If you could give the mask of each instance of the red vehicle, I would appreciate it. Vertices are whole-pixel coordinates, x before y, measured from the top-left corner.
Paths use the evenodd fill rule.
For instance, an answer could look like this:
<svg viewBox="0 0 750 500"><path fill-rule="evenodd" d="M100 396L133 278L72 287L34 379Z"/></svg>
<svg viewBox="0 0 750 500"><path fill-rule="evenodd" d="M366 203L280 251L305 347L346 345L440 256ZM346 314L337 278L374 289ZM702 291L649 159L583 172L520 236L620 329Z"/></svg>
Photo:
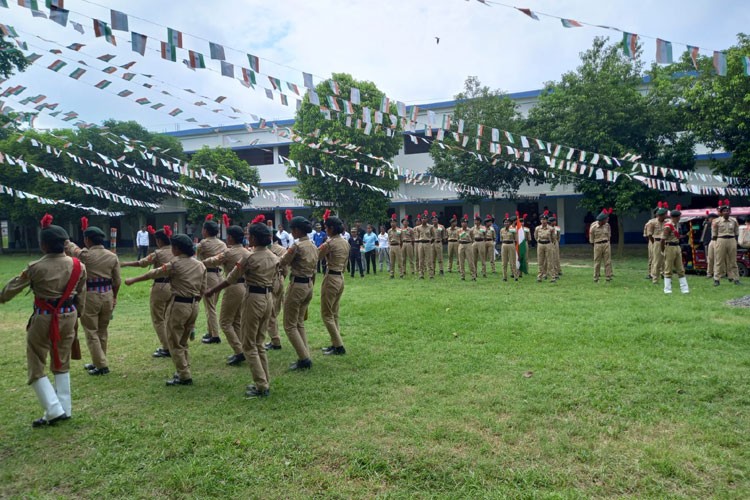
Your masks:
<svg viewBox="0 0 750 500"><path fill-rule="evenodd" d="M715 212L714 208L708 209L695 209L683 210L680 220L683 233L688 235L688 241L681 245L683 262L686 272L702 272L704 275L707 268L705 249L702 240L704 225L707 218L706 212ZM750 251L745 248L738 247L737 254L737 262L740 276L748 277L750 268ZM750 218L750 207L732 207L731 212L732 217L742 216Z"/></svg>

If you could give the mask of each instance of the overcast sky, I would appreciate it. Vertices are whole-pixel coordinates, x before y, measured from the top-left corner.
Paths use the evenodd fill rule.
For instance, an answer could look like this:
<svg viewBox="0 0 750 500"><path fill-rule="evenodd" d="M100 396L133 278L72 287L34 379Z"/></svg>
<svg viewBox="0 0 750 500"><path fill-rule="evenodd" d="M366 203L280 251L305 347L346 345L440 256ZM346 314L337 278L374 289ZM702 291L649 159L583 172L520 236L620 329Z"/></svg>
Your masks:
<svg viewBox="0 0 750 500"><path fill-rule="evenodd" d="M282 106L277 92L271 102L263 89L271 87L267 75L302 85L302 71L314 74L316 84L334 72L350 72L356 79L372 81L390 97L412 105L453 99L468 75L475 75L486 85L509 92L537 89L578 65L579 53L589 48L594 37L602 35L620 42L623 33L594 27L564 29L559 20L541 16L538 22L516 10L498 5L488 7L475 0L178 0L98 0L97 4L84 0L65 0L64 6L71 11L69 20L83 24L85 34L34 16L14 0L8 0L9 9L0 8L0 23L13 26L32 51L45 55L24 73L16 75L2 86L22 84L30 88L16 99L39 94L47 95L47 103L59 102L61 111L77 111L83 120L98 123L105 119L136 120L155 131L194 129L198 124L227 125L251 121L251 113L269 120L294 117L294 94L282 83L290 105ZM584 22L616 27L626 31L672 41L676 59L688 44L700 47L702 55L734 45L738 32L750 32L750 8L745 0L691 1L679 0L529 0L517 6ZM131 51L130 32L115 31L116 47L94 36L91 17L110 22L109 7L129 14L129 29L149 36L145 58ZM207 40L224 45L228 62L249 68L245 52L260 57L260 73L255 91L219 74L219 61L210 60ZM159 58L159 41L166 39L166 25L184 32L184 50L178 50L176 64ZM202 53L210 70L190 70L178 61L187 58L187 48ZM136 60L130 71L139 75L129 82L122 79L122 69L111 75L98 71L110 65L119 66ZM655 40L642 38L646 62L654 60ZM157 111L133 102L139 97L166 104ZM41 115L36 127L62 126L66 123ZM58 57L68 64L56 74L46 68ZM78 66L88 70L77 82L67 76ZM103 78L114 82L104 91L92 87ZM76 42L86 46L78 53L62 48ZM108 64L95 58L105 53L118 56ZM221 106L200 97L228 97ZM167 113L177 106L185 111L175 119ZM134 93L127 99L115 95L126 88ZM48 52L55 47L64 51L59 57ZM234 113L228 106L239 108L246 114ZM43 12L48 13L43 0L38 0ZM192 105L202 99L208 106ZM6 105L23 108L6 99ZM196 90L195 96L180 89ZM192 116L198 123L184 121ZM166 89L173 97L160 93Z"/></svg>

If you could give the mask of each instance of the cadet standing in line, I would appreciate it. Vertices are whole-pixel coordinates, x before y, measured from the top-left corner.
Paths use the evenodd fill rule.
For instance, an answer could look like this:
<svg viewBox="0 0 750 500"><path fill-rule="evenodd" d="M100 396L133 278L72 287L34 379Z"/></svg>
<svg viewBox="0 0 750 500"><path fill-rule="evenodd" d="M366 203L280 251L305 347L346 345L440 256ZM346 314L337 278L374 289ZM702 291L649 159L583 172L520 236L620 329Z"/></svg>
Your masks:
<svg viewBox="0 0 750 500"><path fill-rule="evenodd" d="M435 231L435 240L433 248L433 254L432 267L437 272L436 264L439 264L439 274L444 276L444 267L443 263L444 259L443 252L443 247L446 237L446 227L439 223L439 221L436 212L432 212L432 225Z"/></svg>
<svg viewBox="0 0 750 500"><path fill-rule="evenodd" d="M324 224L329 237L328 241L319 248L318 258L328 258L328 269L321 285L321 318L331 338L331 345L322 349L324 355L342 355L347 353L340 334L339 316L340 300L343 294L345 285L343 275L349 253L349 244L339 236L343 231L343 223L338 217L330 216L330 211L326 210L323 216Z"/></svg>
<svg viewBox="0 0 750 500"><path fill-rule="evenodd" d="M446 230L448 258L448 272L452 273L454 260L457 260L458 256L458 233L459 229L457 225L457 217L454 213L450 221L450 227Z"/></svg>
<svg viewBox="0 0 750 500"><path fill-rule="evenodd" d="M235 265L224 281L206 291L207 296L213 295L225 288L234 286L242 280L247 292L244 294L242 306L242 349L250 367L254 383L246 388L246 398L262 398L270 395L270 375L266 353L263 343L273 308L273 283L279 273L279 258L268 249L272 241L270 229L256 217L248 231L248 239L253 250ZM314 244L308 238L307 242L315 249ZM314 262L310 272L315 273ZM313 227L308 223L307 230Z"/></svg>
<svg viewBox="0 0 750 500"><path fill-rule="evenodd" d="M234 283L222 288L224 289L219 318L220 327L233 352L227 359L227 364L233 366L241 364L245 359L243 348L243 342L240 336L241 332L241 322L245 292L245 281L244 277L239 277ZM241 245L245 233L241 227L236 225L227 227L227 249L217 255L203 260L204 265L209 269L221 265L224 271L225 280L237 265L251 253Z"/></svg>
<svg viewBox="0 0 750 500"><path fill-rule="evenodd" d="M404 272L408 273L406 264L408 263L410 267L412 276L416 274L415 261L415 253L413 229L409 225L409 216L402 219L402 227L401 231L402 239L402 248L404 267Z"/></svg>
<svg viewBox="0 0 750 500"><path fill-rule="evenodd" d="M78 258L86 265L87 273L87 288L86 301L81 314L81 324L85 331L87 347L92 358L92 363L83 365L90 375L104 375L110 372L107 358L108 338L108 326L112 317L121 283L119 258L114 253L104 248L103 244L106 234L99 228L94 226L88 227L88 218L84 217L80 220L84 236L85 249L81 249L70 241L66 242L66 253L70 256Z"/></svg>
<svg viewBox="0 0 750 500"><path fill-rule="evenodd" d="M433 227L428 224L427 215L421 219L421 224L415 227L414 232L415 242L417 246L418 254L419 279L424 279L426 270L429 274L430 279L434 279L434 269L432 265L432 248L435 238L435 232Z"/></svg>
<svg viewBox="0 0 750 500"><path fill-rule="evenodd" d="M287 289L284 305L284 328L288 338L295 350L298 358L296 362L290 365L290 370L302 370L312 368L312 363L304 323L308 307L313 295L313 282L318 255L317 247L306 237L311 228L311 224L306 218L297 216L290 219L289 225L294 239L299 240L289 248L281 260L281 265L290 267L290 283ZM287 218L292 216L291 210L287 210Z"/></svg>
<svg viewBox="0 0 750 500"><path fill-rule="evenodd" d="M556 236L553 228L548 224L549 214L546 209L540 218L541 224L535 228L535 232L534 237L537 242L537 253L538 269L537 282L539 282L551 275L551 282L556 282L557 278L554 267L553 260L553 241Z"/></svg>
<svg viewBox="0 0 750 500"><path fill-rule="evenodd" d="M465 265L468 264L469 269L472 281L476 281L476 265L474 261L474 235L472 230L468 226L468 214L465 214L461 222L461 226L457 236L459 246L458 251L458 266L462 281L465 280Z"/></svg>
<svg viewBox="0 0 750 500"><path fill-rule="evenodd" d="M656 213L656 218L652 219L652 223L649 229L649 240L653 246L652 253L652 265L650 275L653 284L657 284L662 274L664 265L664 254L662 248L661 241L663 236L665 220L668 212L668 206L666 202L658 202Z"/></svg>
<svg viewBox="0 0 750 500"><path fill-rule="evenodd" d="M704 223L704 228L702 236L702 240L706 257L707 266L706 275L706 279L713 279L715 260L715 242L712 236L712 227L713 223L718 217L718 213L706 211L706 215L707 217Z"/></svg>
<svg viewBox="0 0 750 500"><path fill-rule="evenodd" d="M656 220L656 208L653 211L653 217L647 221L644 225L643 233L643 237L647 239L648 253L648 271L647 278L650 279L652 278L651 274L651 270L653 266L654 256L654 249L655 247L653 237L653 226Z"/></svg>
<svg viewBox="0 0 750 500"><path fill-rule="evenodd" d="M166 326L166 315L167 309L172 299L172 293L168 278L155 278L153 282L150 293L150 312L153 325L161 346L156 349L152 356L156 358L170 357L169 346L169 339ZM121 263L121 267L147 267L151 265L153 270L158 268L172 260L174 256L172 252L170 239L173 233L169 225L165 225L162 230L154 231L153 227L148 226L147 231L154 236L157 248L154 252L137 261Z"/></svg>
<svg viewBox="0 0 750 500"><path fill-rule="evenodd" d="M52 215L44 214L39 244L44 255L41 259L32 262L17 276L10 280L0 293L0 303L6 303L29 286L34 294L34 311L27 324L26 331L26 353L28 369L28 383L33 389L45 413L42 417L32 422L32 428L55 424L72 416L72 398L69 372L71 349L75 336L75 326L77 319L77 309L83 306L86 294L86 268L78 259L67 257L64 252L65 243L69 236L63 228L52 224ZM55 383L54 387L45 373L48 353Z"/></svg>
<svg viewBox="0 0 750 500"><path fill-rule="evenodd" d="M491 214L488 214L484 220L485 226L485 259L489 262L492 273L496 273L495 254L497 234L493 225L495 220Z"/></svg>
<svg viewBox="0 0 750 500"><path fill-rule="evenodd" d="M738 285L740 284L738 267L736 262L737 250L737 239L739 235L739 223L735 218L730 216L731 210L729 200L719 201L718 211L720 216L712 223L712 237L715 241L714 252L714 286L719 286L721 278L726 274L728 279Z"/></svg>
<svg viewBox="0 0 750 500"><path fill-rule="evenodd" d="M605 271L605 277L607 282L611 281L612 277L611 254L610 244L611 232L610 226L608 222L612 209L604 209L596 218L596 222L591 225L589 233L589 241L594 247L594 282L598 282L600 277L600 270L602 265L604 265Z"/></svg>
<svg viewBox="0 0 750 500"><path fill-rule="evenodd" d="M288 274L288 266L279 264L279 272L273 283L273 301L274 303L272 313L268 323L268 334L270 341L264 345L266 351L273 350L280 350L282 347L279 332L278 320L284 301L285 294L284 289L284 282ZM281 244L281 240L274 234L272 234L273 241L269 248L273 254L277 256L280 261L286 252L286 250ZM261 222L265 219L263 215L259 215L256 219ZM327 264L323 266L324 273L327 268Z"/></svg>
<svg viewBox="0 0 750 500"><path fill-rule="evenodd" d="M518 281L516 265L515 250L515 230L511 226L511 220L507 212L503 221L503 228L500 229L501 253L501 258L503 274L503 281L507 281L508 277L508 267L510 267L512 277L514 278L514 281Z"/></svg>
<svg viewBox="0 0 750 500"><path fill-rule="evenodd" d="M208 214L205 219L202 230L203 239L199 243L197 247L197 256L198 260L202 261L215 256L226 250L226 244L217 237L220 229L219 225L215 222L213 214ZM216 310L218 299L218 294L215 294L204 300L204 307L206 315L207 327L208 331L202 338L202 343L207 344L220 343L218 316ZM207 267L207 288L214 288L221 280L221 268L215 266Z"/></svg>
<svg viewBox="0 0 750 500"><path fill-rule="evenodd" d="M485 247L485 234L486 230L482 223L481 215L478 212L475 216L474 225L472 228L472 234L474 241L472 246L474 271L471 275L475 276L479 274L479 265L481 262L482 273L483 277L487 277L486 272Z"/></svg>
<svg viewBox="0 0 750 500"><path fill-rule="evenodd" d="M562 274L561 266L560 251L560 241L561 231L557 223L556 214L553 213L548 220L549 225L553 229L555 237L552 244L553 250L552 256L553 260L552 264L554 271L555 276L559 279Z"/></svg>
<svg viewBox="0 0 750 500"><path fill-rule="evenodd" d="M420 258L419 249L420 245L418 242L417 232L417 228L422 225L422 214L417 214L415 224L412 230L413 234L413 241L415 268L417 274L419 273L420 265ZM426 210L424 216L427 216Z"/></svg>
<svg viewBox="0 0 750 500"><path fill-rule="evenodd" d="M167 329L169 340L169 351L177 371L171 380L166 381L166 386L187 385L193 385L189 356L189 340L190 332L194 327L199 311L199 303L206 290L207 277L206 269L203 263L193 258L194 252L193 242L186 234L177 234L172 237L171 241L172 251L175 258L169 262L140 276L126 279L125 284L129 286L135 283L158 278L169 278L173 296L172 300L167 310Z"/></svg>
<svg viewBox="0 0 750 500"><path fill-rule="evenodd" d="M675 209L670 211L670 220L665 222L659 249L664 253L664 294L672 294L672 272L678 274L680 289L683 294L690 293L682 259L682 253L680 245L680 240L681 236L679 231L680 227L679 222L681 214L681 206L678 204Z"/></svg>
<svg viewBox="0 0 750 500"><path fill-rule="evenodd" d="M393 279L395 274L395 269L398 264L400 274L400 278L404 278L405 270L405 257L403 251L403 245L402 230L398 228L398 225L395 212L392 216L390 223L391 227L388 231L389 248L390 254L390 278Z"/></svg>

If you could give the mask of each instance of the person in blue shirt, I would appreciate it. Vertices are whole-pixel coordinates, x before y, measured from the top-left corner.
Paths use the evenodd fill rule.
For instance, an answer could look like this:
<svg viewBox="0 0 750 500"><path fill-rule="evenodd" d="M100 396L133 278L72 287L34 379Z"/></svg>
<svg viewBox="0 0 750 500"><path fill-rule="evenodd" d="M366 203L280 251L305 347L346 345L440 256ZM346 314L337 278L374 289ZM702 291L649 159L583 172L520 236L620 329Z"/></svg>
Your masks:
<svg viewBox="0 0 750 500"><path fill-rule="evenodd" d="M313 238L313 242L317 248L320 248L323 243L327 240L327 236L326 231L322 230L320 223L315 223L315 232ZM327 263L325 258L323 258L318 261L317 266L317 272L325 274L327 267Z"/></svg>
<svg viewBox="0 0 750 500"><path fill-rule="evenodd" d="M366 231L362 238L364 245L366 268L367 275L370 273L370 266L372 265L373 274L377 273L376 265L378 238L376 233L374 233L372 224L368 224L366 227Z"/></svg>
<svg viewBox="0 0 750 500"><path fill-rule="evenodd" d="M364 275L364 271L361 258L361 248L363 245L362 237L360 236L355 228L352 228L350 236L348 240L350 245L350 252L349 256L351 277L355 277L355 270L358 266L360 275L363 279Z"/></svg>

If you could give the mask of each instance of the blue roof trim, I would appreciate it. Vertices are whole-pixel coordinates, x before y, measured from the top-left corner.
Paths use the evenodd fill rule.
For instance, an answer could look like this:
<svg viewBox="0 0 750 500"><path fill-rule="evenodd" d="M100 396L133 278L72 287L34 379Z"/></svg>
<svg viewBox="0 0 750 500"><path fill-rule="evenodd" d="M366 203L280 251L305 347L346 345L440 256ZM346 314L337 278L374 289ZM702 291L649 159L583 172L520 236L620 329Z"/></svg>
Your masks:
<svg viewBox="0 0 750 500"><path fill-rule="evenodd" d="M712 153L695 155L695 159L699 161L702 160L719 160L730 159L732 156L732 154L728 152L722 152L720 153Z"/></svg>
<svg viewBox="0 0 750 500"><path fill-rule="evenodd" d="M294 144L293 142L277 142L279 143L274 143L258 144L242 146L232 146L227 148L233 150L258 149L264 149L276 147L281 146L286 146ZM187 154L194 154L200 150L185 150L184 153Z"/></svg>
<svg viewBox="0 0 750 500"><path fill-rule="evenodd" d="M169 135L175 137L182 137L194 135L206 135L206 131L212 131L215 133L222 133L236 131L243 131L247 129L243 123L239 125L234 125L215 127L211 127L192 129L170 132L166 132L165 135ZM271 125L275 124L279 126L289 126L295 123L295 119L284 119L282 120L270 120L266 122L266 125L269 129ZM259 129L261 123L257 122L250 125L255 129Z"/></svg>

